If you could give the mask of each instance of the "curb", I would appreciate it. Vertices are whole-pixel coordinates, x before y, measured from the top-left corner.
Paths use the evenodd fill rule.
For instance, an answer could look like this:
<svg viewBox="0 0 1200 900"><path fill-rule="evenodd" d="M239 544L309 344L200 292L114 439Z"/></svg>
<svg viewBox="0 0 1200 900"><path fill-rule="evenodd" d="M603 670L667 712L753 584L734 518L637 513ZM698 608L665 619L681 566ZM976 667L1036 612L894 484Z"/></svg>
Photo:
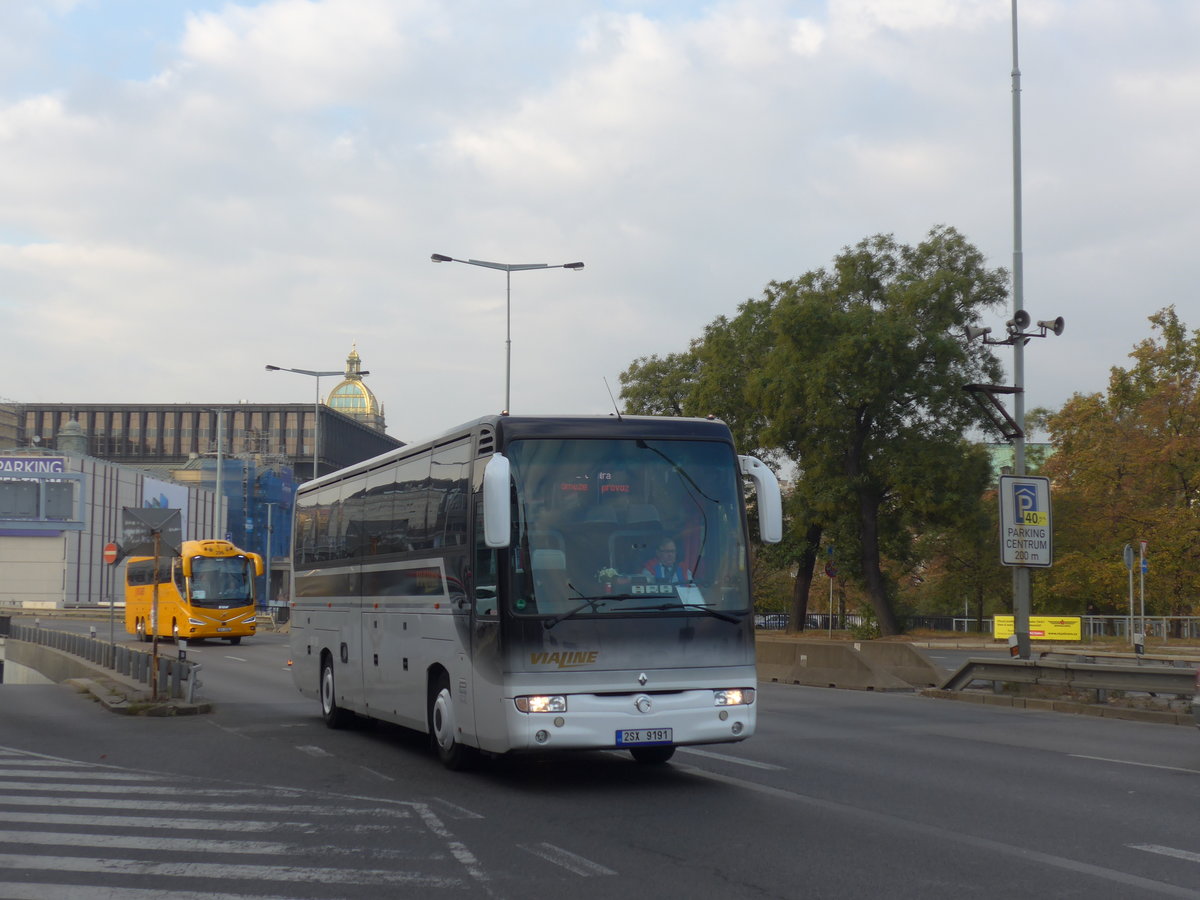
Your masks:
<svg viewBox="0 0 1200 900"><path fill-rule="evenodd" d="M73 678L63 682L82 693L88 693L105 708L117 714L163 717L206 714L212 711L212 703L207 701L188 703L181 700L169 700L153 701L147 692L131 688L114 680L105 678Z"/></svg>
<svg viewBox="0 0 1200 900"><path fill-rule="evenodd" d="M1125 707L1116 707L1045 698L1023 697L991 693L943 690L934 688L917 692L922 696L938 699L946 699L988 705L1076 714L1158 724L1196 726L1196 720L1191 712L1181 713Z"/></svg>

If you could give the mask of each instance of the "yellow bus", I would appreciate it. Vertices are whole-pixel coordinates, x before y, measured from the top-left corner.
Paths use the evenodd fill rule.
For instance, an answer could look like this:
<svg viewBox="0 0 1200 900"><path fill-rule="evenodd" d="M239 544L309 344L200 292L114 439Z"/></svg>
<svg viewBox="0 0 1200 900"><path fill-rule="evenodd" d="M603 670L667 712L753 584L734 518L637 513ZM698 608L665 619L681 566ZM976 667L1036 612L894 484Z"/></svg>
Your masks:
<svg viewBox="0 0 1200 900"><path fill-rule="evenodd" d="M239 644L242 637L255 635L256 625L255 575L263 575L263 560L259 554L244 551L224 540L182 541L181 555L168 560L160 558L157 573L154 557L131 557L126 565L125 623L127 631L142 641L151 640L154 635L188 639L216 638ZM157 629L153 610L156 579L158 591Z"/></svg>

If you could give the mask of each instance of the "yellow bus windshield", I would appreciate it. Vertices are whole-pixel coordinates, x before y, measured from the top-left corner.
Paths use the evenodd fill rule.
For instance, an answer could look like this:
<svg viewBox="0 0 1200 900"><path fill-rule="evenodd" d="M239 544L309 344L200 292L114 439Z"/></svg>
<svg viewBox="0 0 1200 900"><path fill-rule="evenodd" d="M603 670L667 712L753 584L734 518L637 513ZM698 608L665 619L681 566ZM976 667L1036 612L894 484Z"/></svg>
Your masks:
<svg viewBox="0 0 1200 900"><path fill-rule="evenodd" d="M197 556L191 559L191 571L190 598L193 606L211 608L225 608L253 604L253 592L252 571L248 560L242 556L217 558Z"/></svg>

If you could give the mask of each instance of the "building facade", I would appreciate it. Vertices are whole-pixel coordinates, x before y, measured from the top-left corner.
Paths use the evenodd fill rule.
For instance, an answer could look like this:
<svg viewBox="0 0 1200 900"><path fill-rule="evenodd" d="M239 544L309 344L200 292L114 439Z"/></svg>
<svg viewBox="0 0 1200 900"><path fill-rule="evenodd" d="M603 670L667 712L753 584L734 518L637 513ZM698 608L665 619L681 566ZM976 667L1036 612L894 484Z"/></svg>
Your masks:
<svg viewBox="0 0 1200 900"><path fill-rule="evenodd" d="M166 507L179 510L184 540L212 534L217 518L216 493L199 485L186 485L104 460L41 449L0 450L0 610L94 606L123 600L123 566L105 564L102 553L107 542L121 543L125 508ZM41 493L41 501L26 502Z"/></svg>

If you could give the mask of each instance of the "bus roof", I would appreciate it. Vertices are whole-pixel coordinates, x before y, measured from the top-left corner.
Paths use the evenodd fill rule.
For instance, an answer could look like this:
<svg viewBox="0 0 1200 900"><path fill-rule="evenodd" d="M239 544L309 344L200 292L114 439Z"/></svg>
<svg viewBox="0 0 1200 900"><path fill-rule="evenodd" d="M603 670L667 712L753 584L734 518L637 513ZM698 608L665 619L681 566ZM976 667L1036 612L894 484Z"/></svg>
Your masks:
<svg viewBox="0 0 1200 900"><path fill-rule="evenodd" d="M306 492L327 483L336 482L348 476L370 470L393 461L422 453L432 447L447 443L474 433L480 429L490 427L496 435L496 449L500 450L512 441L524 439L553 438L571 439L642 438L661 440L713 440L732 444L732 437L727 425L720 419L655 416L603 415L581 416L557 415L511 415L493 414L470 421L428 440L411 443L300 485L297 491Z"/></svg>

